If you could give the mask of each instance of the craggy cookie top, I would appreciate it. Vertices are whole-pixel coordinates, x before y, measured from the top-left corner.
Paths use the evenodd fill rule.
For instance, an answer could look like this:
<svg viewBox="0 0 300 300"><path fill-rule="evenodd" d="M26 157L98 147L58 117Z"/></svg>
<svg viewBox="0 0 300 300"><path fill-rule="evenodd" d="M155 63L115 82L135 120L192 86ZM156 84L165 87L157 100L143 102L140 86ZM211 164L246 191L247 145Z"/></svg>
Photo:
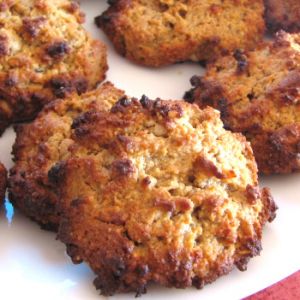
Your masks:
<svg viewBox="0 0 300 300"><path fill-rule="evenodd" d="M180 101L152 101L144 96L140 101L124 97L117 102L109 112L90 111L79 115L73 122L74 154L72 158L58 162L49 172L50 181L59 188L59 209L61 220L58 237L67 245L67 251L75 263L86 260L97 275L95 284L106 296L116 292L133 291L144 294L147 283L154 282L171 287L183 288L193 285L199 288L231 270L235 265L241 270L245 270L248 260L259 253L263 225L275 217L275 205L268 190L260 191L257 182L257 169L250 145L242 136L225 130L217 112L211 108L200 110L197 106Z"/></svg>
<svg viewBox="0 0 300 300"><path fill-rule="evenodd" d="M79 114L88 110L96 110L109 109L119 98L123 96L123 92L117 89L110 83L105 83L98 89L82 95L75 94L71 97L63 100L56 100L46 106L32 123L18 126L16 130L17 136L13 151L15 165L11 171L10 182L10 200L27 215L49 229L56 229L59 222L59 218L56 213L55 209L57 198L53 191L53 187L49 184L47 174L52 165L58 161L72 155L72 147L73 141L71 136L72 130L71 128L73 121Z"/></svg>
<svg viewBox="0 0 300 300"><path fill-rule="evenodd" d="M40 109L47 103L56 98L63 98L71 93L76 92L80 94L94 87L104 79L107 67L106 60L106 47L100 42L92 39L82 26L84 16L77 3L67 0L5 0L0 2L0 135L11 122L27 120L33 118Z"/></svg>
<svg viewBox="0 0 300 300"><path fill-rule="evenodd" d="M109 2L111 6L100 16L96 18L96 22L105 32L111 40L118 52L129 59L140 64L157 67L187 60L200 61L211 59L237 48L253 48L262 38L264 31L264 21L263 17L264 9L263 0L224 0L180 0L176 1L170 0L118 0Z"/></svg>
<svg viewBox="0 0 300 300"><path fill-rule="evenodd" d="M196 103L201 107L212 106L220 110L222 119L226 127L236 132L243 132L251 143L258 165L259 171L267 174L272 173L288 173L300 169L299 155L300 151L300 35L280 32L273 41L262 44L254 51L245 52L237 51L232 55L222 58L209 66L204 77L193 77L191 81L194 86L192 90L186 93L185 97L187 101Z"/></svg>

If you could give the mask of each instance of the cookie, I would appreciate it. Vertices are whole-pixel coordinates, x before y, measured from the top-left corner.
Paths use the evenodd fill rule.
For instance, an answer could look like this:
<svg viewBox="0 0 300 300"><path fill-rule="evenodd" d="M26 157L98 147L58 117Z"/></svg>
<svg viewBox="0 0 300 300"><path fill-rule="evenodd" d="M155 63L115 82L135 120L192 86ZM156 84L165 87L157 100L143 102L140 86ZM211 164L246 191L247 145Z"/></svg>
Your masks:
<svg viewBox="0 0 300 300"><path fill-rule="evenodd" d="M0 204L3 199L4 199L5 195L7 180L7 173L5 167L0 162Z"/></svg>
<svg viewBox="0 0 300 300"><path fill-rule="evenodd" d="M183 288L193 286L200 288L232 270L236 266L241 270L245 270L249 259L260 252L263 225L274 218L276 207L268 189L259 190L257 179L257 167L249 144L243 136L225 130L217 112L211 108L200 110L197 106L180 101L152 101L143 96L140 101L124 97L108 112L85 112L73 121L73 137L78 145L77 154L69 159L58 162L49 172L49 180L59 188L58 208L61 218L58 236L67 246L67 251L74 263L87 262L96 274L95 285L105 295L111 295L117 292L135 292L139 295L145 292L148 283L153 282L170 287Z"/></svg>
<svg viewBox="0 0 300 300"><path fill-rule="evenodd" d="M265 4L266 8L265 13L266 23L269 31L276 32L280 30L284 30L290 32L300 32L300 0L265 0Z"/></svg>
<svg viewBox="0 0 300 300"><path fill-rule="evenodd" d="M260 172L265 174L278 173L288 173L300 170L300 161L299 157L300 147L300 34L277 33L276 40L262 44L254 51L243 52L238 50L232 55L222 58L209 66L204 77L193 77L191 81L194 88L185 95L187 101L196 103L201 107L211 106L221 111L221 116L226 127L235 132L242 132L251 143Z"/></svg>
<svg viewBox="0 0 300 300"><path fill-rule="evenodd" d="M231 0L222 1L216 0L181 0L177 1L171 0L151 0L147 1L133 0L109 1L110 6L102 15L96 18L96 23L107 35L119 53L134 62L148 66L157 67L183 61L204 61L209 60L236 48L252 48L262 39L265 27L263 18L264 10L263 0L252 1L248 0L239 1Z"/></svg>
<svg viewBox="0 0 300 300"><path fill-rule="evenodd" d="M123 92L117 89L110 83L105 83L98 89L82 95L78 95L74 94L71 98L56 100L45 106L36 119L32 123L16 126L16 132L17 136L13 149L13 153L15 164L11 171L9 192L11 201L24 213L42 225L44 228L56 230L59 222L59 217L56 213L55 207L57 202L57 197L53 192L53 188L48 181L48 170L59 160L64 159L72 155L73 150L72 130L71 128L73 121L79 114L88 110L96 110L109 109L119 98L123 96Z"/></svg>
<svg viewBox="0 0 300 300"><path fill-rule="evenodd" d="M93 88L104 79L107 68L105 46L99 41L94 40L85 30L82 25L84 17L77 4L68 0L57 0L53 1L43 0L30 0L26 1L16 0L6 0L0 2L0 62L1 66L0 73L0 134L12 123L32 119L43 106L56 98L64 98L74 92L81 94Z"/></svg>

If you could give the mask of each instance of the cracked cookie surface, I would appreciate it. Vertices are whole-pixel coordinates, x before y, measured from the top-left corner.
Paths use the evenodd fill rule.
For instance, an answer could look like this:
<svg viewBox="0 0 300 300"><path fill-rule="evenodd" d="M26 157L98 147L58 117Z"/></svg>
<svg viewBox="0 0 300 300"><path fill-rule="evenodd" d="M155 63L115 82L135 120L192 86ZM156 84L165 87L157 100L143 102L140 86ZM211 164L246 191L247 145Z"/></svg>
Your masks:
<svg viewBox="0 0 300 300"><path fill-rule="evenodd" d="M99 41L92 39L83 27L84 16L77 3L67 0L28 0L24 1L18 0L3 0L0 5L0 134L12 123L32 119L43 106L56 98L64 98L72 93L82 93L94 88L104 79L107 68L105 46Z"/></svg>
<svg viewBox="0 0 300 300"><path fill-rule="evenodd" d="M17 126L16 131L17 136L13 149L13 153L15 164L11 171L9 180L10 184L9 192L11 201L25 214L39 223L45 228L56 230L59 222L59 216L57 215L55 207L57 202L57 198L53 191L53 187L48 180L48 170L58 161L71 156L74 150L72 147L73 144L71 127L74 119L81 113L90 110L102 110L109 109L119 98L123 96L123 92L117 89L110 83L105 83L96 90L80 95L74 95L66 99L56 100L44 107L35 120L31 123Z"/></svg>
<svg viewBox="0 0 300 300"><path fill-rule="evenodd" d="M87 262L96 274L95 285L106 295L122 292L135 291L138 295L144 292L149 281L170 287L183 288L193 286L200 288L232 270L236 266L241 270L245 270L249 259L260 252L263 225L274 218L276 207L268 189L259 190L256 165L250 145L243 136L225 130L216 110L209 108L204 110L183 101L152 101L144 96L140 100L123 97L108 111L92 111L81 114L73 122L73 138L77 145L76 154L71 158L58 162L49 172L49 180L59 188L59 209L61 220L58 236L67 246L67 251L74 263Z"/></svg>
<svg viewBox="0 0 300 300"><path fill-rule="evenodd" d="M110 2L110 7L100 16L96 18L96 23L108 36L119 53L129 59L139 64L156 67L184 61L205 61L237 48L252 48L262 39L264 32L264 21L263 17L264 7L262 0L244 0L240 1L230 0L223 1L219 0L181 0L177 1L169 0L119 0Z"/></svg>
<svg viewBox="0 0 300 300"><path fill-rule="evenodd" d="M276 173L288 173L300 170L300 38L300 34L288 34L284 32L279 32L275 40L262 44L254 51L243 52L238 50L232 55L222 58L208 66L206 74L201 77L194 76L191 81L194 88L185 94L186 101L197 103L201 107L211 106L221 111L221 116L226 128L236 132L242 132L251 143L258 166L260 172L267 174Z"/></svg>

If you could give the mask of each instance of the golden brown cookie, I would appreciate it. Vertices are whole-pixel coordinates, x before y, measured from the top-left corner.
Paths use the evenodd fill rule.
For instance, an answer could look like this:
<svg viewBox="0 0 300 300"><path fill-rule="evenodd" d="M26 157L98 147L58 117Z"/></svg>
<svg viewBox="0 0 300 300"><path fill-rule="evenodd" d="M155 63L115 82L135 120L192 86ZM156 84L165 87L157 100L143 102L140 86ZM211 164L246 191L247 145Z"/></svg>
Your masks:
<svg viewBox="0 0 300 300"><path fill-rule="evenodd" d="M124 97L108 112L86 112L73 121L73 137L78 146L77 153L71 158L57 163L49 172L50 181L60 188L59 209L61 220L58 237L66 244L68 253L75 263L87 262L96 274L95 285L105 295L121 292L133 291L138 294L145 293L148 282L153 282L170 287L183 288L193 286L200 288L232 270L236 266L241 270L245 270L249 259L260 252L263 225L274 218L276 208L268 189L259 190L256 165L250 145L243 136L225 130L217 112L211 108L200 110L197 106L180 101L151 101L145 96L140 101Z"/></svg>
<svg viewBox="0 0 300 300"><path fill-rule="evenodd" d="M265 16L268 29L272 32L276 32L280 30L284 30L290 32L300 32L300 0L265 0L265 4L266 8L265 12Z"/></svg>
<svg viewBox="0 0 300 300"><path fill-rule="evenodd" d="M183 61L199 61L208 60L237 48L253 48L262 38L265 27L263 18L264 8L263 0L227 0L223 1L217 0L147 0L118 0L109 2L110 6L102 15L96 18L96 23L108 36L120 54L137 63L149 66L157 67Z"/></svg>
<svg viewBox="0 0 300 300"><path fill-rule="evenodd" d="M73 149L72 129L71 128L73 121L79 114L88 110L96 110L109 109L119 98L123 96L123 92L117 89L110 83L105 83L98 89L82 95L74 95L68 99L54 101L46 106L39 114L37 118L31 123L24 125L19 125L16 129L17 137L13 149L15 165L11 171L10 182L10 200L23 212L46 228L55 230L59 222L59 218L56 213L55 208L57 198L53 192L53 188L48 181L48 171L53 164L72 155Z"/></svg>
<svg viewBox="0 0 300 300"><path fill-rule="evenodd" d="M0 135L7 126L14 122L32 119L45 104L56 98L64 98L73 92L82 93L93 88L104 79L107 68L105 46L99 41L92 39L82 26L84 16L77 3L67 0L29 0L25 1L19 0L5 0L0 2L0 130Z"/></svg>
<svg viewBox="0 0 300 300"><path fill-rule="evenodd" d="M6 189L7 181L7 172L4 166L0 162L0 204L4 198Z"/></svg>
<svg viewBox="0 0 300 300"><path fill-rule="evenodd" d="M207 73L202 77L193 77L191 81L194 88L185 95L187 101L196 103L203 108L209 105L221 111L221 117L227 128L235 132L242 132L251 143L258 165L259 171L266 174L275 173L289 173L300 169L300 39L300 35L280 32L274 41L262 44L254 51L245 52L237 51L232 55L222 58L208 66Z"/></svg>

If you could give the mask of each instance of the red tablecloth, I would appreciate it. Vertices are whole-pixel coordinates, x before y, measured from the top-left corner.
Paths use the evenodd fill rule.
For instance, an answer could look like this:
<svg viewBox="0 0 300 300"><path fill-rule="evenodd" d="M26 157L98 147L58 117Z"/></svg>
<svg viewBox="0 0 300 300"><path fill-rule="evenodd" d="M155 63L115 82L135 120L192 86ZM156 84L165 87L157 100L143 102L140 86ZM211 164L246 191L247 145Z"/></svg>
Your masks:
<svg viewBox="0 0 300 300"><path fill-rule="evenodd" d="M275 284L255 294L244 299L245 300L296 300L300 299L300 271L298 271L298 272Z"/></svg>

